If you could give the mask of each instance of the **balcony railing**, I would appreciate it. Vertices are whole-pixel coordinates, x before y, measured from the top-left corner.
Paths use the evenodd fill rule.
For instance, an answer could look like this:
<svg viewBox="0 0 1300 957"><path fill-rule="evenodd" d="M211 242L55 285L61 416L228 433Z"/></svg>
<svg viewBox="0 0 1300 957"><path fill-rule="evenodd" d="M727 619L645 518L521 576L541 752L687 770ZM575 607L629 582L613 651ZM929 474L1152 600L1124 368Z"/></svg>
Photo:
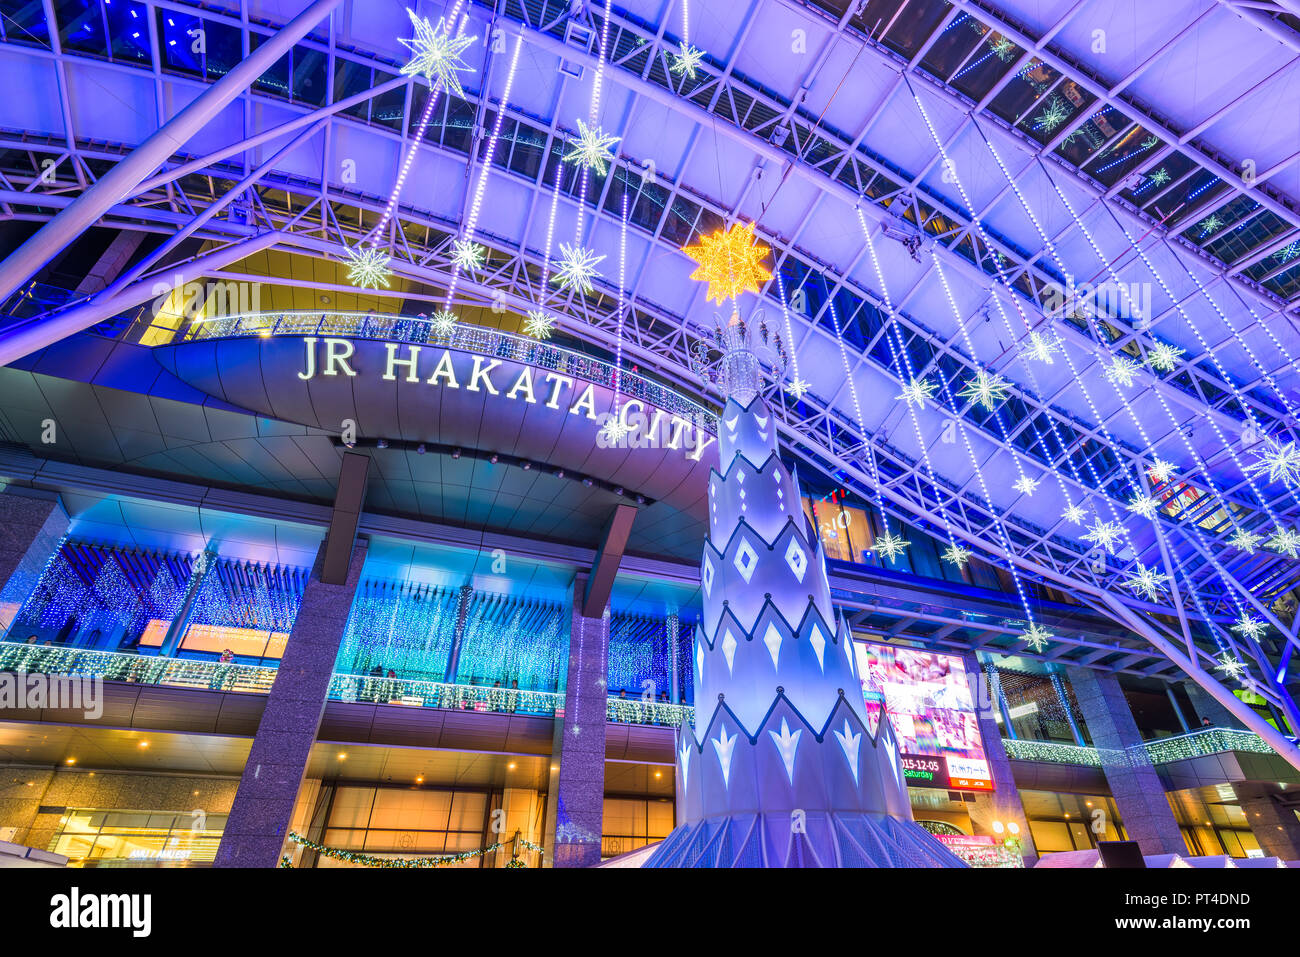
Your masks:
<svg viewBox="0 0 1300 957"><path fill-rule="evenodd" d="M1195 757L1234 751L1268 754L1276 753L1259 736L1251 732L1224 728L1205 728L1182 735L1146 741L1142 744L1153 764L1164 764ZM1061 743L1005 738L1002 742L1009 757L1022 760L1099 767L1103 765L1096 749Z"/></svg>
<svg viewBox="0 0 1300 957"><path fill-rule="evenodd" d="M276 676L276 668L270 667L101 651L81 648L0 642L0 671L99 678L106 680L189 688L266 694L269 690Z"/></svg>
<svg viewBox="0 0 1300 957"><path fill-rule="evenodd" d="M74 676L164 686L261 694L268 693L276 677L277 668L73 648L0 642L0 671ZM332 700L553 717L564 713L564 694L511 688L453 684L405 678L385 678L336 673L331 678L327 694ZM607 704L608 721L645 725L676 726L693 715L693 708L684 705L610 697Z"/></svg>

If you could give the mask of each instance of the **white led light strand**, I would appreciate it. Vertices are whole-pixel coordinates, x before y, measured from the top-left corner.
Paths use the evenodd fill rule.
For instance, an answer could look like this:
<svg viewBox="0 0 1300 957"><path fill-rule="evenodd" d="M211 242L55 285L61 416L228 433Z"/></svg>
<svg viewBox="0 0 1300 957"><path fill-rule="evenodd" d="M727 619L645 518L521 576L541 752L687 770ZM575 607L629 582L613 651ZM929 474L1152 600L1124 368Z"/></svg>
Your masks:
<svg viewBox="0 0 1300 957"><path fill-rule="evenodd" d="M512 90L523 40L522 34L516 40L504 88L497 105L497 113L491 134L483 155L469 214L464 228L463 243L474 243L477 222L492 165ZM445 310L450 311L461 270L461 263L458 259L454 264L444 303ZM475 160L472 154L469 159L471 168ZM485 102L488 91L484 90L483 97Z"/></svg>
<svg viewBox="0 0 1300 957"><path fill-rule="evenodd" d="M1019 199L1024 210L1034 224L1045 245L1057 263L1059 268L1068 275L1068 270L1058 255L1054 246L1046 235L1033 212L1029 207L1013 178L1008 171L990 142L984 137L985 141L1003 173ZM1202 602L1201 596L1188 575L1184 573L1184 577L1187 588L1211 636L1221 651L1226 652L1224 644L1212 619ZM1162 404L1174 425L1174 430L1180 434L1189 451L1198 462L1213 493L1222 501L1227 501L1218 491L1214 485L1212 477L1208 473L1208 469L1179 429L1177 421L1173 417L1171 411L1157 391ZM1069 358L1068 350L1064 354L1078 385L1085 396L1102 432L1112 444L1115 444L1104 424L1104 420L1098 415L1095 405L1088 394L1085 386ZM1118 283L1108 260L1101 253L1077 215L1061 193L1052 182L1054 188L1079 227L1088 239L1099 259L1104 262L1111 271L1112 279ZM1152 455L1154 455L1154 448L1141 423L1128 401L1121 392L1120 398ZM973 221L980 230L982 237L988 245L989 241L978 218L974 216L973 209L959 181L957 185L962 192L963 199L967 204L967 209L972 211ZM1127 469L1122 469L1124 476L1135 491L1135 496L1145 496L1145 489L1138 483ZM1245 614L1241 607L1238 597L1230 586L1227 591L1231 601L1238 609L1240 618ZM1154 532L1167 550L1168 545L1164 541L1164 533L1158 521L1153 521ZM1000 264L997 265L1000 282L1010 291L1010 286L1003 274ZM1167 565L1172 573L1176 576L1181 569L1170 560ZM1206 556L1215 568L1223 575L1223 571L1211 555ZM1018 299L1012 295L1012 300L1017 309L1021 308ZM1000 298L995 295L994 299L998 306L1002 312ZM1110 502L1109 496L1104 496L1113 513L1114 509ZM1030 325L1028 318L1021 312L1028 328ZM1134 548L1130 539L1130 546L1136 556L1138 550ZM1100 331L1093 329L1094 336L1098 336ZM918 105L924 116L924 109L918 101ZM1225 507L1224 511L1231 515L1231 510ZM1009 324L1004 312L1004 320ZM1096 484L1100 491L1100 482ZM1139 568L1143 568L1139 561ZM1125 534L1127 538L1127 528ZM1225 575L1224 580L1228 580Z"/></svg>
<svg viewBox="0 0 1300 957"><path fill-rule="evenodd" d="M855 208L889 316L888 324L892 334L887 339L896 372L904 382L916 381L911 361L898 330L898 319L870 233L859 205ZM920 424L917 410L910 401L905 402L935 497L935 502L954 556L960 555L964 549L956 540L943 498L940 485L936 478L928 448ZM960 567L964 562L952 562ZM895 336L899 340L896 347Z"/></svg>
<svg viewBox="0 0 1300 957"><path fill-rule="evenodd" d="M955 167L948 158L942 143L933 127L925 110L914 90L912 90L913 98L926 124L937 147L944 158L946 170L950 171L952 178L960 193L970 215L972 224L978 229L981 237L988 248L992 249L992 244L985 230L982 222L974 210L974 206L955 172ZM1026 212L1038 231L1045 245L1053 255L1062 271L1068 274L1068 270L1059 258L1053 245L1045 234L1033 213L1024 199L1015 181L993 148L990 142L989 147L1002 171L1015 192ZM1071 369L1072 374L1086 397L1100 428L1112 445L1116 444L1105 428L1104 421L1097 413L1096 408L1091 399L1070 358L1067 350L1062 350ZM1218 646L1222 647L1222 643L1214 626L1201 601L1200 596L1189 578L1187 584L1193 600L1205 621L1208 630ZM1024 314L1019 302L1005 276L1000 259L995 259L995 267L999 281L1011 295L1012 301L1020 312L1028 329L1032 332L1032 325ZM1121 401L1133 419L1135 425L1150 450L1152 445L1135 413L1125 397L1121 392L1120 397ZM1121 471L1135 491L1135 500L1139 497L1146 498L1145 489L1137 482L1127 468L1122 468ZM1158 521L1153 521L1153 530L1160 541L1164 543L1164 533ZM999 295L993 294L993 298L1000 312L1003 312L1004 321L1009 325L1009 321L1005 316ZM938 259L932 254L936 268L948 292L947 282L938 263ZM1101 492L1114 515L1114 507L1109 498L1102 490L1101 483L1097 482L1097 490ZM1170 560L1167 564L1170 572L1176 576L1179 568ZM1128 538L1128 531L1123 522L1116 522L1122 531L1123 537ZM1139 554L1137 549L1133 547L1131 538L1128 543L1135 555ZM954 312L958 311L949 290L950 302L953 302ZM1104 259L1096 249L1094 243L1094 250L1098 252L1099 258ZM1074 216L1076 223L1078 223L1078 217ZM1179 430L1175 422L1175 431ZM1188 449L1194 453L1195 449ZM1139 568L1143 568L1139 561ZM1070 458L1067 451L1067 459ZM1163 547L1167 550L1167 544ZM1070 209L1072 216L1074 212ZM1233 597L1235 602L1235 593Z"/></svg>
<svg viewBox="0 0 1300 957"><path fill-rule="evenodd" d="M375 239L391 219L395 211L405 181L408 175L419 147L423 141L433 109L443 88L442 81L438 80L430 84L429 95L415 134L404 157L387 204L378 222L362 239L361 244L373 246L377 244ZM455 24L464 0L456 0L447 19L449 24Z"/></svg>

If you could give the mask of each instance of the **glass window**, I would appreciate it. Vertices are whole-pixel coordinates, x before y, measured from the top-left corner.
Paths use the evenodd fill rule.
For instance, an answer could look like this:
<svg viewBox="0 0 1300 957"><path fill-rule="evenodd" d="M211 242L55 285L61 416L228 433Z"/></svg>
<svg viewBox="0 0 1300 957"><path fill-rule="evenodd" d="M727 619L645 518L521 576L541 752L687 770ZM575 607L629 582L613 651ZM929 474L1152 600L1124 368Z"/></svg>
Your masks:
<svg viewBox="0 0 1300 957"><path fill-rule="evenodd" d="M399 86L370 99L371 121L398 131L402 130L405 117L406 101L406 86ZM376 70L374 73L373 86L379 86L393 79L394 75Z"/></svg>
<svg viewBox="0 0 1300 957"><path fill-rule="evenodd" d="M319 106L325 105L327 93L326 71L328 59L325 53L301 45L294 47L292 66L293 72L292 95L294 100Z"/></svg>
<svg viewBox="0 0 1300 957"><path fill-rule="evenodd" d="M37 0L0 0L0 35L8 42L26 43L49 47L49 35L42 4Z"/></svg>
<svg viewBox="0 0 1300 957"><path fill-rule="evenodd" d="M228 73L243 60L242 33L238 27L208 20L203 23L205 38L206 64L206 75L209 80L214 80Z"/></svg>
<svg viewBox="0 0 1300 957"><path fill-rule="evenodd" d="M158 10L158 30L164 58L164 70L194 76L203 76L203 62L202 51L206 42L201 19L169 10Z"/></svg>
<svg viewBox="0 0 1300 957"><path fill-rule="evenodd" d="M146 17L148 12L144 4L128 0L106 0L105 9L107 19L112 58L116 61L148 65L152 62Z"/></svg>
<svg viewBox="0 0 1300 957"><path fill-rule="evenodd" d="M289 99L290 91L290 54L286 53L270 68L253 83L256 90ZM250 52L255 49L268 38L261 34L250 31L249 37L250 47Z"/></svg>
<svg viewBox="0 0 1300 957"><path fill-rule="evenodd" d="M60 38L63 49L106 56L108 52L103 14L99 0L59 0L56 7L56 15L60 25Z"/></svg>

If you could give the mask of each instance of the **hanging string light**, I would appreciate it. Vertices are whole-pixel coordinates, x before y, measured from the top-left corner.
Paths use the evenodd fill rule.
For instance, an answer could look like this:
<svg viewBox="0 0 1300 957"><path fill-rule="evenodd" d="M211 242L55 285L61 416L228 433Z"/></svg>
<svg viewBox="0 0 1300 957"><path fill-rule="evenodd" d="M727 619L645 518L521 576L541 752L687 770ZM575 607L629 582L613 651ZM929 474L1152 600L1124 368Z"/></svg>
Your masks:
<svg viewBox="0 0 1300 957"><path fill-rule="evenodd" d="M948 159L941 143L919 99L913 90L913 97L940 151L944 156L945 168L953 172L952 178L956 185L972 217L972 221L979 231L986 244L991 247L991 243L985 231L982 223L974 212L973 204L971 204L959 179L955 174L955 168ZM1024 200L1014 179L1004 165L991 144L985 136L986 142L1016 195L1037 229L1047 248L1057 260L1058 266L1068 273L1056 253L1055 248L1042 229L1032 211ZM1213 620L1209 617L1204 608L1199 593L1189 581L1189 590L1192 594L1193 600L1206 623L1209 630L1217 645L1223 650L1223 642L1218 630L1213 624ZM1153 590L1158 580L1138 562L1138 571L1128 579L1130 584L1134 584L1144 592L1149 592ZM1108 533L1111 528L1115 528L1117 532L1127 538L1127 529L1117 520L1104 528L1100 525L1095 526L1091 534L1094 539L1100 538L1102 530ZM1126 399L1121 395L1123 402L1149 449L1151 445L1150 440L1146 437L1144 429ZM1090 397L1086 396L1086 389L1076 370L1071 362L1071 370L1084 393L1099 423L1105 422L1096 412L1095 406L1092 402ZM1135 502L1140 495L1144 500L1146 498L1144 490L1138 485L1131 474L1124 470L1124 476L1136 490ZM1011 287L1002 270L1001 263L997 262L995 265L999 279L1010 294ZM1158 521L1154 525L1156 534L1167 555L1167 547L1163 542L1163 532L1160 528ZM1078 225L1082 228L1082 224L1078 222L1078 217L1074 216L1074 212L1067 202L1067 207ZM1020 302L1012 293L1011 300L1020 310ZM1025 319L1026 326L1032 330L1031 325L1021 310L1021 317ZM1001 310L1000 297L994 296L995 301ZM1094 249L1101 259L1105 259L1093 243ZM1108 497L1106 497L1107 504L1113 509ZM1171 570L1177 571L1176 567L1171 565ZM1068 361L1068 351L1065 353ZM1099 483L1096 488L1101 488ZM1089 538L1086 534L1083 538ZM1058 188L1057 193L1061 195ZM1065 199L1061 196L1063 203ZM1101 428L1104 430L1104 423ZM1159 461L1158 456L1155 461ZM1177 431L1177 425L1174 430ZM1136 548L1133 553L1136 554Z"/></svg>
<svg viewBox="0 0 1300 957"><path fill-rule="evenodd" d="M400 40L412 50L412 60L401 70L406 76L424 75L431 84L425 106L402 161L384 210L378 221L346 255L350 283L363 288L389 287L391 256L380 244L383 232L394 215L401 193L419 147L423 142L439 93L450 85L453 95L464 96L457 74L468 70L459 56L475 40L458 29L455 37L451 36L464 0L455 0L450 14L435 27L408 8L408 14L416 31L415 40Z"/></svg>
<svg viewBox="0 0 1300 957"><path fill-rule="evenodd" d="M444 301L444 311L451 312L458 282L462 271L470 272L480 270L485 252L483 247L475 242L475 235L483 199L510 99L518 65L523 39L521 35L516 38L503 91L497 105L496 117L483 154L468 216L465 220L461 239L455 243L454 265ZM471 169L476 159L472 149L469 162ZM487 91L483 90L483 96L486 103Z"/></svg>

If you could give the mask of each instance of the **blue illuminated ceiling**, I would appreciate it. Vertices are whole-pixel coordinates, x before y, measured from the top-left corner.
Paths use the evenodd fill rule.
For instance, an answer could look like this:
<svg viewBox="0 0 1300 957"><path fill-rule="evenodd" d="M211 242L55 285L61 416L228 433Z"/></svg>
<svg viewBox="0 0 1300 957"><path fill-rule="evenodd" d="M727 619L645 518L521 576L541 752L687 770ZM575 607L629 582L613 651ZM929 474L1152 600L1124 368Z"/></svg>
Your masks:
<svg viewBox="0 0 1300 957"><path fill-rule="evenodd" d="M440 100L402 197L397 273L442 288L471 193L465 163L500 108L514 38L525 38L477 231L491 268L459 288L466 301L488 302L498 292L517 310L536 299L553 195L559 195L556 234L572 233L579 196L594 213L586 244L612 254L627 196L627 355L673 384L709 395L689 365L689 343L714 321L679 247L735 217L754 222L773 251L778 278L763 291L769 318L790 306L791 346L810 389L801 403L775 393L786 443L804 463L867 495L878 485L888 508L1016 566L1024 573L1139 612L1235 618L1236 593L1275 596L1296 585L1296 561L1263 547L1251 553L1224 545L1231 532L1295 528L1300 502L1287 485L1247 474L1263 436L1294 439L1300 248L1296 20L1285 11L1204 0L1137 2L870 0L850 6L774 0L690 4L690 42L705 53L696 78L670 69L682 34L680 5L662 0L613 7L600 122L619 137L620 165L585 192L559 154L588 107L598 57L573 24L602 27L602 7L573 19L569 2L471 3L468 30L490 38L467 53L466 97ZM170 233L271 157L282 141L208 155L312 111L320 113L239 205L208 222L199 237L220 244L274 225L287 249L335 260L379 216L401 160L402 135L424 109L427 88L397 80L410 27L401 2L346 3L182 148L203 172L158 184L105 216L104 225ZM0 78L27 94L0 102L0 216L46 219L302 8L302 3L53 2L54 32L41 2L0 3ZM1022 359L1052 289L1066 279L1121 282L1147 305L1143 315L1062 316L1051 324L1060 346L1052 364ZM1006 377L1010 395L991 412L974 403L912 407L893 399L912 376L960 385L984 368ZM566 331L612 350L616 288L609 273L592 294L553 304ZM1127 546L1100 564L1062 509L1067 500L1127 527ZM1154 522L1133 521L1125 506L1157 459L1177 465ZM1116 584L1141 565L1166 569L1181 588L1161 604L1123 593ZM1117 357L1145 364L1129 387L1106 376ZM1161 345L1182 351L1165 371L1147 361ZM331 114L338 100L384 86L385 91ZM943 440L950 419L961 419L963 441ZM1024 476L1041 481L1038 495L1015 489ZM436 20L443 4L419 7Z"/></svg>

